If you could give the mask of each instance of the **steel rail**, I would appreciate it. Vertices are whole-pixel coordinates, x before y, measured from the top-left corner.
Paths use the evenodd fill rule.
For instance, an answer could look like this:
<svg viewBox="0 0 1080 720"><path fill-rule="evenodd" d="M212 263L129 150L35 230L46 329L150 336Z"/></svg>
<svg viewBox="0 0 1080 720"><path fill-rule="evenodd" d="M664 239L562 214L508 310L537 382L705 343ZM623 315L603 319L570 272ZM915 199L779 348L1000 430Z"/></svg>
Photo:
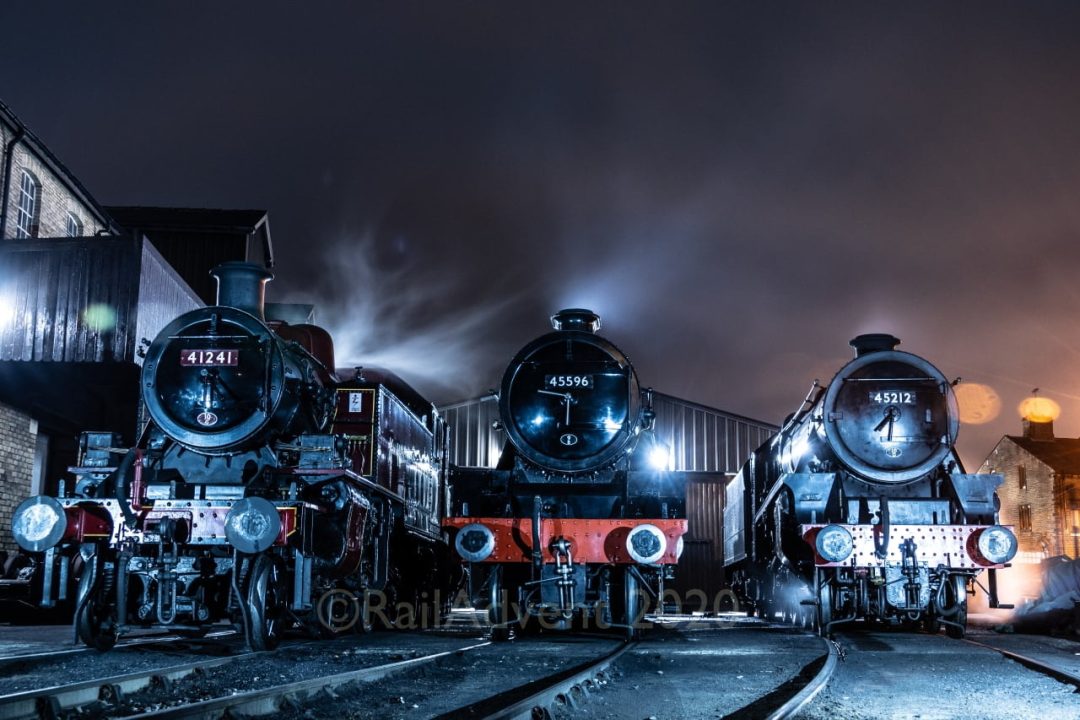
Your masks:
<svg viewBox="0 0 1080 720"><path fill-rule="evenodd" d="M117 643L110 651L111 652L137 646L178 641L185 642L197 642L230 636L239 634L236 630L224 630L211 633L201 637L187 637L171 633L156 635L137 636ZM80 646L61 650L35 652L13 655L0 655L0 665L21 661L59 658L91 652L96 653L101 652L88 646Z"/></svg>
<svg viewBox="0 0 1080 720"><path fill-rule="evenodd" d="M169 718L219 718L227 712L245 715L265 715L277 712L283 704L297 705L321 693L331 693L336 688L358 682L371 682L387 676L433 662L437 659L487 646L490 642L480 643L420 657L356 670L342 673L303 680L232 695L125 717L129 720L154 718L159 720Z"/></svg>
<svg viewBox="0 0 1080 720"><path fill-rule="evenodd" d="M1063 669L1055 667L1042 661L1008 650L971 639L964 639L968 643L994 651L1028 668L1049 676L1063 683L1072 685L1080 690L1080 676Z"/></svg>
<svg viewBox="0 0 1080 720"><path fill-rule="evenodd" d="M822 667L811 681L796 694L768 716L768 720L783 720L794 717L811 702L826 685L831 678L837 666L840 655L837 644L833 641L821 638L825 642L828 653Z"/></svg>
<svg viewBox="0 0 1080 720"><path fill-rule="evenodd" d="M574 690L586 688L624 653L637 646L636 641L624 644L600 658L557 673L437 716L436 720L447 720L465 717L479 718L483 720L531 720L536 708L547 708L563 697L568 703L572 701ZM522 691L530 693L521 698Z"/></svg>
<svg viewBox="0 0 1080 720"><path fill-rule="evenodd" d="M116 700L126 693L133 693L157 683L167 687L170 682L180 679L192 673L222 666L254 655L250 653L147 670L111 677L90 680L0 696L0 720L14 720L58 715L62 711L72 710L106 698Z"/></svg>

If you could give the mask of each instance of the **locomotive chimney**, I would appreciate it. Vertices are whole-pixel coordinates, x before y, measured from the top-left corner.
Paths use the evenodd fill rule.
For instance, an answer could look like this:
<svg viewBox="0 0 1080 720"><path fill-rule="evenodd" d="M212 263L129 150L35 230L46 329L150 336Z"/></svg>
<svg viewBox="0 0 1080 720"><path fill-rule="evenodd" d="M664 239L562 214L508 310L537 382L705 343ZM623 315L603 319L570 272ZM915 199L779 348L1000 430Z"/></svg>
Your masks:
<svg viewBox="0 0 1080 720"><path fill-rule="evenodd" d="M600 317L593 311L581 308L569 308L558 311L550 318L555 331L582 331L595 333L601 326Z"/></svg>
<svg viewBox="0 0 1080 720"><path fill-rule="evenodd" d="M250 313L265 323L265 284L275 276L269 271L257 264L237 261L228 261L217 266L209 272L218 281L217 296L217 306L230 306Z"/></svg>
<svg viewBox="0 0 1080 720"><path fill-rule="evenodd" d="M856 350L856 358L868 353L894 350L896 346L900 344L900 340L891 334L883 333L861 334L851 340L849 344Z"/></svg>

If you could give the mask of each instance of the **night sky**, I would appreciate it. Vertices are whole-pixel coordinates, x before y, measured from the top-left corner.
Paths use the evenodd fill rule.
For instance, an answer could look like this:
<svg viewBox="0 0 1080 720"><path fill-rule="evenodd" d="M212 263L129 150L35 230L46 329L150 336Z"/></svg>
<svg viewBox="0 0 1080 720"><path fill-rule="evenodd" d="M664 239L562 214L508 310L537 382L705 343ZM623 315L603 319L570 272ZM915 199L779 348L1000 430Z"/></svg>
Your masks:
<svg viewBox="0 0 1080 720"><path fill-rule="evenodd" d="M337 340L338 364L390 365L436 401L463 399L495 386L516 348L549 328L547 317L559 307L585 305L603 315L604 334L630 354L645 386L774 423L796 408L814 378L826 381L852 353L846 342L859 332L891 332L953 377L991 387L1002 408L966 408L988 422L962 427L960 449L973 470L1002 434L1020 431L1016 405L1034 389L1061 404L1058 435L1080 436L1080 6L1074 3L841 4L536 3L526 9L514 3L19 3L0 6L0 95L103 203L268 209L278 265L270 299L313 302Z"/></svg>

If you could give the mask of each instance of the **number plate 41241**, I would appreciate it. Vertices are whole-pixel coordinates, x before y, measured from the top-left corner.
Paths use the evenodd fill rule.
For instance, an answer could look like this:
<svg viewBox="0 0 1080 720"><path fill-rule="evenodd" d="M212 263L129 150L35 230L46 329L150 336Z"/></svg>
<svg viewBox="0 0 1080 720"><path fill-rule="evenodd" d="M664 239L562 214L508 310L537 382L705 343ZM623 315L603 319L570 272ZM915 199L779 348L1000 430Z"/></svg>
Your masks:
<svg viewBox="0 0 1080 720"><path fill-rule="evenodd" d="M180 366L237 366L239 359L239 350L232 350L190 349L180 351Z"/></svg>

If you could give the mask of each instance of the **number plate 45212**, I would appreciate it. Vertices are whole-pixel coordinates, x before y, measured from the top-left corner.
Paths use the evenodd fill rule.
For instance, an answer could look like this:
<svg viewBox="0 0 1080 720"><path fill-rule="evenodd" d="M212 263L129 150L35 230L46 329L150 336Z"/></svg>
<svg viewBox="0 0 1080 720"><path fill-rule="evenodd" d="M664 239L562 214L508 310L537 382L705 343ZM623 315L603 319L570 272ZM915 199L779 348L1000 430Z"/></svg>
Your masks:
<svg viewBox="0 0 1080 720"><path fill-rule="evenodd" d="M180 366L237 366L239 359L239 350L188 349L180 351Z"/></svg>

